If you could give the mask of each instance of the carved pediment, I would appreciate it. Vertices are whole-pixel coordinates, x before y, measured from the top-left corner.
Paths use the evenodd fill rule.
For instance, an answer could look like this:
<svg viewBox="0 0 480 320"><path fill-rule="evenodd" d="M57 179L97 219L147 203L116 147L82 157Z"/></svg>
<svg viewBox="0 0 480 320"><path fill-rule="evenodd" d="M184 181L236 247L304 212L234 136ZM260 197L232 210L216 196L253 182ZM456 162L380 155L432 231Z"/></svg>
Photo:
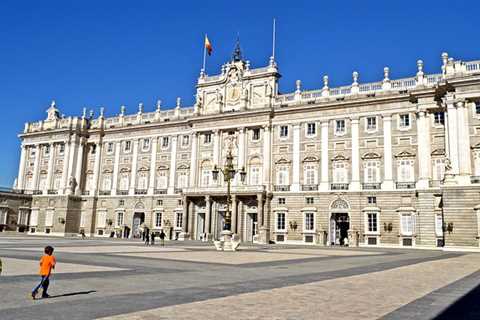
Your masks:
<svg viewBox="0 0 480 320"><path fill-rule="evenodd" d="M341 198L338 198L332 202L330 206L330 209L349 209L349 207L348 202Z"/></svg>
<svg viewBox="0 0 480 320"><path fill-rule="evenodd" d="M181 164L176 168L179 170L186 170L190 168L189 165L185 164Z"/></svg>
<svg viewBox="0 0 480 320"><path fill-rule="evenodd" d="M274 163L279 164L287 164L291 163L291 161L287 159L283 158L281 158Z"/></svg>
<svg viewBox="0 0 480 320"><path fill-rule="evenodd" d="M367 153L363 155L362 158L364 160L376 159L380 159L382 157L379 154L375 153Z"/></svg>
<svg viewBox="0 0 480 320"><path fill-rule="evenodd" d="M342 154L339 154L335 156L330 160L333 161L348 161L349 159L350 158L346 157Z"/></svg>
<svg viewBox="0 0 480 320"><path fill-rule="evenodd" d="M167 170L170 168L166 165L161 165L157 167L157 171L166 170Z"/></svg>
<svg viewBox="0 0 480 320"><path fill-rule="evenodd" d="M394 158L414 158L415 156L415 154L408 151L402 151L394 156L396 157Z"/></svg>
<svg viewBox="0 0 480 320"><path fill-rule="evenodd" d="M137 171L142 172L149 171L149 168L147 167L142 167Z"/></svg>
<svg viewBox="0 0 480 320"><path fill-rule="evenodd" d="M434 156L441 156L445 155L445 150L443 149L436 149L432 151L431 155ZM480 149L480 146L479 147Z"/></svg>
<svg viewBox="0 0 480 320"><path fill-rule="evenodd" d="M312 156L308 156L304 158L303 161L304 162L317 162L319 161L318 157Z"/></svg>
<svg viewBox="0 0 480 320"><path fill-rule="evenodd" d="M480 149L480 143L478 143L476 144L470 148L474 149Z"/></svg>

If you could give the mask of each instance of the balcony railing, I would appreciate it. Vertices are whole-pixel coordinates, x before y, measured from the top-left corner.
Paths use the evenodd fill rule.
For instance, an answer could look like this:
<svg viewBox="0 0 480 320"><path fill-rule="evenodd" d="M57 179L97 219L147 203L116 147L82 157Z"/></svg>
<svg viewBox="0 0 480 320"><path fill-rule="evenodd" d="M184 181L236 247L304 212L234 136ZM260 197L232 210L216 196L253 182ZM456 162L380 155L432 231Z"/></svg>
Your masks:
<svg viewBox="0 0 480 320"><path fill-rule="evenodd" d="M349 188L349 184L347 183L332 183L331 186L331 190L348 190Z"/></svg>
<svg viewBox="0 0 480 320"><path fill-rule="evenodd" d="M117 190L116 193L116 195L128 195L129 191L127 190Z"/></svg>
<svg viewBox="0 0 480 320"><path fill-rule="evenodd" d="M135 194L140 195L146 195L147 193L147 189L135 189Z"/></svg>
<svg viewBox="0 0 480 320"><path fill-rule="evenodd" d="M380 189L381 187L381 183L362 183L362 189L367 190L373 190Z"/></svg>
<svg viewBox="0 0 480 320"><path fill-rule="evenodd" d="M275 185L274 187L274 191L290 191L290 185Z"/></svg>
<svg viewBox="0 0 480 320"><path fill-rule="evenodd" d="M182 193L183 189L184 188L175 188L174 191L174 193Z"/></svg>
<svg viewBox="0 0 480 320"><path fill-rule="evenodd" d="M47 189L47 194L51 195L55 195L59 193L58 192L57 190L49 189L48 191Z"/></svg>
<svg viewBox="0 0 480 320"><path fill-rule="evenodd" d="M167 194L167 189L155 189L154 192L154 194Z"/></svg>
<svg viewBox="0 0 480 320"><path fill-rule="evenodd" d="M33 190L32 193L34 195L41 195L43 193L42 190Z"/></svg>
<svg viewBox="0 0 480 320"><path fill-rule="evenodd" d="M99 193L99 195L111 195L111 190L100 190Z"/></svg>
<svg viewBox="0 0 480 320"><path fill-rule="evenodd" d="M82 195L86 195L86 196L90 195L90 191L88 190L84 190L83 192L82 190Z"/></svg>
<svg viewBox="0 0 480 320"><path fill-rule="evenodd" d="M396 182L396 188L399 189L415 189L415 182Z"/></svg>
<svg viewBox="0 0 480 320"><path fill-rule="evenodd" d="M317 191L318 189L318 185L302 185L302 191Z"/></svg>
<svg viewBox="0 0 480 320"><path fill-rule="evenodd" d="M471 183L475 184L480 183L480 176L471 176Z"/></svg>

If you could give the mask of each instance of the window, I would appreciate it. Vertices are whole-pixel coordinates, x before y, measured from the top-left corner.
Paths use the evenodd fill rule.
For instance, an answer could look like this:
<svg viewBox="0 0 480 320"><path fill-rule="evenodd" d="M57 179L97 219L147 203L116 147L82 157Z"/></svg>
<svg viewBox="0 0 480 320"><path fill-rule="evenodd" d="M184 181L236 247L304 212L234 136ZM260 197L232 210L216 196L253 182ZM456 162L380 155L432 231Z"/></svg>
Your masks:
<svg viewBox="0 0 480 320"><path fill-rule="evenodd" d="M57 174L56 176L55 174L54 181L54 185L53 189L55 190L59 190L61 186L61 182L62 178L61 174Z"/></svg>
<svg viewBox="0 0 480 320"><path fill-rule="evenodd" d="M30 226L37 226L38 224L38 220L39 210L37 209L32 209L30 217Z"/></svg>
<svg viewBox="0 0 480 320"><path fill-rule="evenodd" d="M399 117L400 121L399 122L399 127L403 129L411 127L410 126L410 115L408 114L401 114Z"/></svg>
<svg viewBox="0 0 480 320"><path fill-rule="evenodd" d="M443 236L443 218L441 214L440 213L436 213L438 214L435 214L435 229L436 235L440 237Z"/></svg>
<svg viewBox="0 0 480 320"><path fill-rule="evenodd" d="M284 198L278 198L278 204L283 205L287 204L286 203L286 199Z"/></svg>
<svg viewBox="0 0 480 320"><path fill-rule="evenodd" d="M401 229L402 235L412 235L413 233L414 222L414 218L412 214L402 214L401 217Z"/></svg>
<svg viewBox="0 0 480 320"><path fill-rule="evenodd" d="M177 187L180 188L184 188L188 187L188 173L185 171L180 171L182 172L178 172L177 183Z"/></svg>
<svg viewBox="0 0 480 320"><path fill-rule="evenodd" d="M444 114L444 112L435 112L434 115L434 124L437 125L444 125L445 121Z"/></svg>
<svg viewBox="0 0 480 320"><path fill-rule="evenodd" d="M367 183L378 183L379 181L379 163L376 161L368 161L365 163L364 180Z"/></svg>
<svg viewBox="0 0 480 320"><path fill-rule="evenodd" d="M94 145L91 145L91 154L95 154L96 152L96 144L92 144Z"/></svg>
<svg viewBox="0 0 480 320"><path fill-rule="evenodd" d="M304 167L304 184L307 185L315 185L317 182L316 165L314 164L305 164Z"/></svg>
<svg viewBox="0 0 480 320"><path fill-rule="evenodd" d="M123 226L124 222L124 213L122 212L117 212L116 227L120 227Z"/></svg>
<svg viewBox="0 0 480 320"><path fill-rule="evenodd" d="M182 199L178 199L177 202L177 206L183 206L183 200Z"/></svg>
<svg viewBox="0 0 480 320"><path fill-rule="evenodd" d="M59 145L59 154L62 155L64 154L65 148L65 143L64 145L63 143Z"/></svg>
<svg viewBox="0 0 480 320"><path fill-rule="evenodd" d="M163 148L167 148L169 144L169 138L167 137L163 137L162 140L162 146Z"/></svg>
<svg viewBox="0 0 480 320"><path fill-rule="evenodd" d="M434 173L433 180L443 180L445 171L445 159L441 158L438 158L433 160L434 164L433 165L434 169Z"/></svg>
<svg viewBox="0 0 480 320"><path fill-rule="evenodd" d="M378 226L377 213L373 212L369 212L371 213L367 213L368 232L377 232L378 230Z"/></svg>
<svg viewBox="0 0 480 320"><path fill-rule="evenodd" d="M366 127L367 131L374 131L378 128L377 127L376 117L367 117L366 120Z"/></svg>
<svg viewBox="0 0 480 320"><path fill-rule="evenodd" d="M100 211L97 213L96 222L96 227L99 228L105 228L106 224L106 216L107 212L105 211Z"/></svg>
<svg viewBox="0 0 480 320"><path fill-rule="evenodd" d="M312 197L306 197L305 199L305 203L308 204L314 204L314 198Z"/></svg>
<svg viewBox="0 0 480 320"><path fill-rule="evenodd" d="M123 191L125 191L129 189L129 177L128 173L122 173L121 177L120 178L120 182L119 189Z"/></svg>
<svg viewBox="0 0 480 320"><path fill-rule="evenodd" d="M277 170L277 184L280 185L289 185L289 169L288 167L283 165L284 166L279 166Z"/></svg>
<svg viewBox="0 0 480 320"><path fill-rule="evenodd" d="M260 139L260 129L258 128L256 128L252 130L252 140L255 141L261 140Z"/></svg>
<svg viewBox="0 0 480 320"><path fill-rule="evenodd" d="M150 146L150 139L143 139L142 146L142 150L145 151L149 150Z"/></svg>
<svg viewBox="0 0 480 320"><path fill-rule="evenodd" d="M94 189L94 178L93 173L88 173L86 179L86 185L85 190L88 190L93 191Z"/></svg>
<svg viewBox="0 0 480 320"><path fill-rule="evenodd" d="M109 142L108 144L107 142L107 153L111 154L112 152L113 154L114 146L113 142Z"/></svg>
<svg viewBox="0 0 480 320"><path fill-rule="evenodd" d="M182 228L183 220L183 213L177 211L176 214L176 227L178 228Z"/></svg>
<svg viewBox="0 0 480 320"><path fill-rule="evenodd" d="M46 145L44 150L44 154L47 155L51 154L50 153L50 145Z"/></svg>
<svg viewBox="0 0 480 320"><path fill-rule="evenodd" d="M157 206L163 206L163 200L162 199L158 199L157 202Z"/></svg>
<svg viewBox="0 0 480 320"><path fill-rule="evenodd" d="M209 169L203 169L202 172L202 176L201 185L204 186L209 186L210 184L211 170Z"/></svg>
<svg viewBox="0 0 480 320"><path fill-rule="evenodd" d="M475 111L478 116L480 113L480 101L476 101L475 104Z"/></svg>
<svg viewBox="0 0 480 320"><path fill-rule="evenodd" d="M126 152L130 152L131 150L131 141L125 141L124 144L124 151Z"/></svg>
<svg viewBox="0 0 480 320"><path fill-rule="evenodd" d="M335 133L336 135L340 135L345 134L346 130L345 124L345 120L336 120L335 123Z"/></svg>
<svg viewBox="0 0 480 320"><path fill-rule="evenodd" d="M288 126L280 126L280 136L281 138L285 138L288 137Z"/></svg>
<svg viewBox="0 0 480 320"><path fill-rule="evenodd" d="M474 154L474 168L475 176L480 176L480 151L475 151Z"/></svg>
<svg viewBox="0 0 480 320"><path fill-rule="evenodd" d="M185 147L189 145L189 137L188 135L184 135L182 138L182 147Z"/></svg>
<svg viewBox="0 0 480 320"><path fill-rule="evenodd" d="M413 182L414 180L413 167L413 161L411 160L401 160L399 161L398 162L398 181L401 182Z"/></svg>
<svg viewBox="0 0 480 320"><path fill-rule="evenodd" d="M125 200L119 200L119 206L124 206L125 202Z"/></svg>
<svg viewBox="0 0 480 320"><path fill-rule="evenodd" d="M367 199L367 203L370 205L375 205L377 204L377 200L375 196L368 196Z"/></svg>
<svg viewBox="0 0 480 320"><path fill-rule="evenodd" d="M261 177L260 173L261 167L257 166L252 166L251 168L250 166L250 171L249 175L250 179L250 185L260 185L261 183Z"/></svg>
<svg viewBox="0 0 480 320"><path fill-rule="evenodd" d="M316 135L316 124L314 123L307 123L307 136L312 136Z"/></svg>
<svg viewBox="0 0 480 320"><path fill-rule="evenodd" d="M314 213L312 212L306 212L304 218L305 218L304 225L304 230L307 231L314 231Z"/></svg>
<svg viewBox="0 0 480 320"><path fill-rule="evenodd" d="M337 162L333 164L333 182L336 183L347 183L347 167L346 163L342 162Z"/></svg>
<svg viewBox="0 0 480 320"><path fill-rule="evenodd" d="M108 175L105 175L103 179L102 187L102 191L106 191L111 189L111 177L108 173Z"/></svg>
<svg viewBox="0 0 480 320"><path fill-rule="evenodd" d="M281 213L277 213L277 220L276 227L277 231L284 231L286 226L286 220L285 222L286 214L283 212L279 212Z"/></svg>
<svg viewBox="0 0 480 320"><path fill-rule="evenodd" d="M146 172L141 172L139 175L137 184L137 188L141 190L146 190L148 187L148 176Z"/></svg>
<svg viewBox="0 0 480 320"><path fill-rule="evenodd" d="M166 189L168 184L167 170L161 170L158 172L157 181L157 189Z"/></svg>
<svg viewBox="0 0 480 320"><path fill-rule="evenodd" d="M204 144L208 144L211 143L211 133L208 133L204 134Z"/></svg>
<svg viewBox="0 0 480 320"><path fill-rule="evenodd" d="M155 227L160 228L162 225L162 213L160 212L156 212L155 219Z"/></svg>

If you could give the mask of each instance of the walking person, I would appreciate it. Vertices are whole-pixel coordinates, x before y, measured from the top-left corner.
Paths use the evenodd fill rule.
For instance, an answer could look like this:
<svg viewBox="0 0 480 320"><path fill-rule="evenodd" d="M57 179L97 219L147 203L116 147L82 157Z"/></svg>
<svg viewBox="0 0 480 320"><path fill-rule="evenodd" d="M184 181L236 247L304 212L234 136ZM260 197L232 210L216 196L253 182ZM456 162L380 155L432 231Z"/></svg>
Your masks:
<svg viewBox="0 0 480 320"><path fill-rule="evenodd" d="M160 244L163 248L164 244L164 240L166 235L163 230L162 228L160 235L159 234L160 240Z"/></svg>
<svg viewBox="0 0 480 320"><path fill-rule="evenodd" d="M150 233L147 231L145 235L145 245L148 246L150 242Z"/></svg>
<svg viewBox="0 0 480 320"><path fill-rule="evenodd" d="M153 245L155 244L155 237L156 235L153 231L151 234L150 244Z"/></svg>
<svg viewBox="0 0 480 320"><path fill-rule="evenodd" d="M44 250L44 254L40 261L40 272L41 280L39 284L33 289L31 293L32 299L36 300L35 299L39 289L41 288L43 289L41 298L48 298L49 296L47 291L49 284L49 278L53 269L55 269L56 261L55 257L53 254L54 248L50 246L46 246Z"/></svg>

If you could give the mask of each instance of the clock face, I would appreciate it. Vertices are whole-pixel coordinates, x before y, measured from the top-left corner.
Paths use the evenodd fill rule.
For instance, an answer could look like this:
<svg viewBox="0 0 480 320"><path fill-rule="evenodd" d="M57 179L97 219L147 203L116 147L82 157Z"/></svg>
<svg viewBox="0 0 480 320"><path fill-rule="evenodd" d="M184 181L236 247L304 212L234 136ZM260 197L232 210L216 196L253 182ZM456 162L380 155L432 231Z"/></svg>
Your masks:
<svg viewBox="0 0 480 320"><path fill-rule="evenodd" d="M240 87L236 86L234 86L227 89L227 97L228 101L235 102L236 100L237 102L240 97L241 93L241 91Z"/></svg>

